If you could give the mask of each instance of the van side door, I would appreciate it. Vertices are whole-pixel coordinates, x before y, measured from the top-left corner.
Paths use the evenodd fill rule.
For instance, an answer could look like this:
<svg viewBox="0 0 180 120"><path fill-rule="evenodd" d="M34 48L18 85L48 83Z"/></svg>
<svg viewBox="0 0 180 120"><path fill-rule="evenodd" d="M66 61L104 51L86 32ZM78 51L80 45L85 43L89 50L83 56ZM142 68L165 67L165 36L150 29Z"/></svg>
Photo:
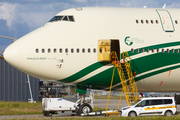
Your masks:
<svg viewBox="0 0 180 120"><path fill-rule="evenodd" d="M150 104L150 100L144 100L142 101L134 107L137 108L138 108L137 111L139 114L138 115L142 116L143 115L152 114L153 111L151 109L147 109L151 107Z"/></svg>
<svg viewBox="0 0 180 120"><path fill-rule="evenodd" d="M165 112L166 110L171 109L177 107L172 104L173 102L173 100L171 99L163 99L163 103L157 106L160 108L157 110L158 115L159 114L161 114Z"/></svg>
<svg viewBox="0 0 180 120"><path fill-rule="evenodd" d="M163 105L163 99L153 99L155 100L151 100L151 105L153 106L149 109L152 109L154 115L155 113L157 115L162 113L163 112L161 108Z"/></svg>

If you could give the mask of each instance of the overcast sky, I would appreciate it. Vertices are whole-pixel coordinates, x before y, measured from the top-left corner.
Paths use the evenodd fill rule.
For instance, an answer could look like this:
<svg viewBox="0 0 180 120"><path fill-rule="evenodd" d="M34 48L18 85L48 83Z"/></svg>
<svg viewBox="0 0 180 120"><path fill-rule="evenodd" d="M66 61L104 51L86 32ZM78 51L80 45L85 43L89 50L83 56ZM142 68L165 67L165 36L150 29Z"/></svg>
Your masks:
<svg viewBox="0 0 180 120"><path fill-rule="evenodd" d="M162 8L165 3L167 4L166 8L180 8L180 0L0 0L0 35L3 35L12 37L19 38L33 30L43 25L48 21L56 14L61 11L69 8L82 7L93 7L97 6L102 7L124 7L143 8L141 7L146 6L149 8ZM11 40L0 38L0 49L5 49L11 42Z"/></svg>

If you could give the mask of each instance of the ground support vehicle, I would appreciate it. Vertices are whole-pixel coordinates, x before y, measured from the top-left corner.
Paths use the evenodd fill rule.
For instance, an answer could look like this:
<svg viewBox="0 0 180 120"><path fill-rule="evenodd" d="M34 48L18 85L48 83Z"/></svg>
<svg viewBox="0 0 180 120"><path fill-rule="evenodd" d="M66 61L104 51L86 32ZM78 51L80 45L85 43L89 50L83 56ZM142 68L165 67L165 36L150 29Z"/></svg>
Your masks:
<svg viewBox="0 0 180 120"><path fill-rule="evenodd" d="M50 117L54 114L59 114L64 113L68 111L68 113L71 113L71 115L80 115L82 113L87 113L92 112L93 104L93 102L92 97L87 97L83 98L44 98L42 99L43 115L46 116Z"/></svg>
<svg viewBox="0 0 180 120"><path fill-rule="evenodd" d="M134 117L139 116L156 115L160 115L171 116L175 114L177 110L176 104L174 98L175 97L153 97L149 98L142 98L138 101L137 101L134 103L132 105L121 108L120 111L121 116L127 116Z"/></svg>

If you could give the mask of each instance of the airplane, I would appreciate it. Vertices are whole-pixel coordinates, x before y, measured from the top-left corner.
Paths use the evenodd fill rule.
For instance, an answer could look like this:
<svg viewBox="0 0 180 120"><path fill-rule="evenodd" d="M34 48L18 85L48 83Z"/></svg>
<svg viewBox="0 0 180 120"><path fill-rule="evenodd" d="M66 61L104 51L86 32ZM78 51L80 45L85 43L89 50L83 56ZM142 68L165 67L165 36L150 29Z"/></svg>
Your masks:
<svg viewBox="0 0 180 120"><path fill-rule="evenodd" d="M80 8L74 8L62 11L55 16L43 26L31 32L15 41L4 50L4 57L7 62L19 70L25 73L43 80L53 82L59 82L77 86L77 93L85 93L87 88L94 89L108 90L110 85L113 70L114 66L110 56L112 51L116 51L116 52L121 63L122 61L122 52L127 51L131 59L131 68L135 75L136 84L140 92L180 92L180 84L179 80L180 66L180 36L178 31L180 31L180 17L179 15L180 9L152 8L124 8L102 7L84 7ZM121 85L119 76L116 69L112 89L115 90L121 90Z"/></svg>

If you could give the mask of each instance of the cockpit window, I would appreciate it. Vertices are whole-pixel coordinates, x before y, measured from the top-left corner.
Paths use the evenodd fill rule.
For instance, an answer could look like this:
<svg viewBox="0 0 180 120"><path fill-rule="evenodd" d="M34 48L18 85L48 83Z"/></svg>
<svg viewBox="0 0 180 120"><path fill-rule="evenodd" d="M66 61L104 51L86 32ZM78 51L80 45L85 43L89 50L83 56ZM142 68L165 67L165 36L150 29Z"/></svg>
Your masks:
<svg viewBox="0 0 180 120"><path fill-rule="evenodd" d="M61 21L73 21L74 22L75 21L73 16L55 16L48 22Z"/></svg>
<svg viewBox="0 0 180 120"><path fill-rule="evenodd" d="M64 21L68 21L68 19L66 15L63 19Z"/></svg>
<svg viewBox="0 0 180 120"><path fill-rule="evenodd" d="M62 19L64 17L62 16L56 16L52 18L49 22L56 21L58 21Z"/></svg>
<svg viewBox="0 0 180 120"><path fill-rule="evenodd" d="M69 17L69 21L74 21L74 20L73 16L67 16Z"/></svg>

